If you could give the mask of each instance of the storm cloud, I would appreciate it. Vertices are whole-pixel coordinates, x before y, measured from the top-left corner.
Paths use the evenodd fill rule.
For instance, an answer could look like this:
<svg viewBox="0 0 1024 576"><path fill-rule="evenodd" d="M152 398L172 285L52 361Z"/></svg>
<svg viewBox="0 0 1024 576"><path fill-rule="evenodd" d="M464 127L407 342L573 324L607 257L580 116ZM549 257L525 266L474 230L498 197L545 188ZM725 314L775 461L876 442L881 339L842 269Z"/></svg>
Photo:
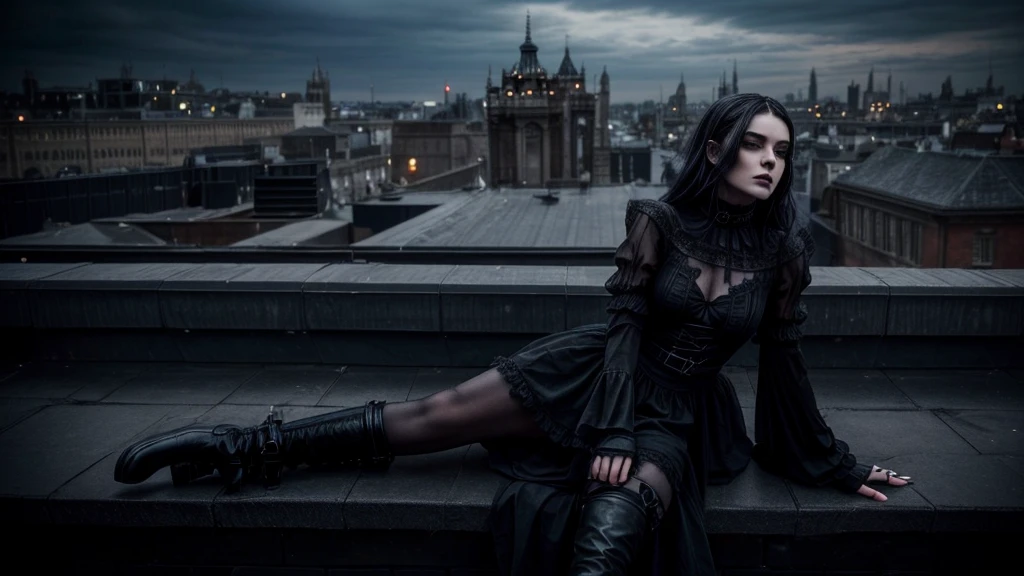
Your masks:
<svg viewBox="0 0 1024 576"><path fill-rule="evenodd" d="M692 2L676 0L523 2L508 0L222 0L158 2L147 0L36 0L15 6L3 25L2 89L17 91L25 69L31 70L43 86L86 84L117 75L122 62L131 62L138 77L186 80L191 69L207 88L222 86L238 90L302 91L318 59L331 76L334 100L369 100L371 84L379 100L439 99L446 80L454 91L482 96L489 66L496 76L517 61L528 9L542 65L557 71L568 35L573 61L593 78L606 66L612 81L612 102L654 99L671 94L683 73L690 101L709 99L724 70L731 81L733 61L737 62L740 89L778 96L807 89L810 68L815 67L821 96L844 96L851 79L866 88L867 72L874 66L876 87L882 87L891 68L894 92L902 80L910 93L937 92L944 77L952 74L955 91L984 85L990 61L996 82L1017 95L1024 90L1024 42L1019 31L1024 19L1023 3L1003 0L864 1L836 2L723 0Z"/></svg>

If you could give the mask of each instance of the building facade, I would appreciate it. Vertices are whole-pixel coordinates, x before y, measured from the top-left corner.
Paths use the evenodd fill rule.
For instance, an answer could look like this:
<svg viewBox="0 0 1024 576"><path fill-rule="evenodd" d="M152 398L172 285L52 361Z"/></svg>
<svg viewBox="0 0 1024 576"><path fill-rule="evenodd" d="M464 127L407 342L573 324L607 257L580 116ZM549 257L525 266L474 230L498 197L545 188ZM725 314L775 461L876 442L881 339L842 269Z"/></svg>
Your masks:
<svg viewBox="0 0 1024 576"><path fill-rule="evenodd" d="M487 134L479 124L469 124L459 121L396 121L392 127L392 139L391 152L393 175L396 180L404 179L408 184L475 163L486 156Z"/></svg>
<svg viewBox="0 0 1024 576"><path fill-rule="evenodd" d="M854 169L840 176L826 189L820 214L829 220L837 241L836 264L846 266L952 268L1024 268L1024 165L1024 157L963 157L946 153L924 152L892 147L883 147Z"/></svg>
<svg viewBox="0 0 1024 576"><path fill-rule="evenodd" d="M593 185L608 184L610 176L609 160L611 144L609 127L610 81L606 69L601 75L599 93L587 93L585 68L577 69L571 59L568 44L558 72L551 76L538 60L538 47L532 42L529 16L527 16L525 41L520 47L520 57L510 70L503 69L499 81L495 84L488 76L486 93L487 123L491 186L514 186L541 187L551 180L577 179L588 172Z"/></svg>
<svg viewBox="0 0 1024 576"><path fill-rule="evenodd" d="M66 166L79 166L83 174L164 166L181 166L190 149L213 146L239 145L263 138L274 138L293 130L292 118L269 118L265 119L200 119L81 122L35 121L0 123L0 177L21 178L33 172L49 179Z"/></svg>

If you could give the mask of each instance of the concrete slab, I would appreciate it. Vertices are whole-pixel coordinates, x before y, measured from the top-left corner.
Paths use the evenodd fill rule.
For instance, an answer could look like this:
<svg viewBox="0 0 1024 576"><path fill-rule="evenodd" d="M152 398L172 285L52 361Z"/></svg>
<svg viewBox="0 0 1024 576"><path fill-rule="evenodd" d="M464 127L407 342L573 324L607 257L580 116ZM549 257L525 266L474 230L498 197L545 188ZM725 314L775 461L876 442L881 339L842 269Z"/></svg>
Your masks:
<svg viewBox="0 0 1024 576"><path fill-rule="evenodd" d="M488 464L488 453L480 444L473 444L469 449L462 463L461 469L445 501L443 526L446 530L487 531L487 521L494 496L499 487L507 480L491 470Z"/></svg>
<svg viewBox="0 0 1024 576"><path fill-rule="evenodd" d="M223 489L219 478L207 478L183 487L173 487L169 468L163 468L143 483L132 485L117 483L114 479L115 465L120 454L126 447L151 435L195 424L198 418L210 410L211 406L170 406L161 408L167 411L158 421L125 441L120 442L112 452L96 464L54 492L47 501L47 507L54 524L66 524L107 526L167 526L214 527L212 507L215 496ZM162 409L150 405L147 409Z"/></svg>
<svg viewBox="0 0 1024 576"><path fill-rule="evenodd" d="M436 453L397 458L386 472L363 471L345 501L344 515L347 528L351 530L361 529L392 530L410 529L434 531L443 529L445 506L470 446L465 446Z"/></svg>
<svg viewBox="0 0 1024 576"><path fill-rule="evenodd" d="M344 372L344 366L318 365L284 365L265 367L223 400L223 404L243 404L267 407L272 406L297 405L316 406Z"/></svg>
<svg viewBox="0 0 1024 576"><path fill-rule="evenodd" d="M182 408L178 406L162 406L63 405L50 407L24 420L0 434L0 461L5 462L5 473L0 476L0 494L8 495L45 497L111 454L118 451L132 439L170 414L177 414Z"/></svg>
<svg viewBox="0 0 1024 576"><path fill-rule="evenodd" d="M259 367L252 365L195 365L168 364L156 366L140 374L129 383L103 399L106 403L181 404L205 404L212 405L221 402L258 373Z"/></svg>
<svg viewBox="0 0 1024 576"><path fill-rule="evenodd" d="M929 411L838 410L825 409L821 411L826 422L837 438L846 441L859 461L869 465L873 462L863 460L865 455L874 455L880 458L889 458L919 454L953 454L974 455L978 452L937 416Z"/></svg>
<svg viewBox="0 0 1024 576"><path fill-rule="evenodd" d="M912 410L917 408L889 379L884 372L876 370L842 369L828 369L818 370L812 369L807 372L819 409L829 408L891 410ZM757 369L749 369L747 373L756 392L757 386Z"/></svg>
<svg viewBox="0 0 1024 576"><path fill-rule="evenodd" d="M16 373L0 383L0 398L31 398L72 399L82 401L96 401L111 393L139 375L147 366L143 364L126 363L41 362L26 365Z"/></svg>
<svg viewBox="0 0 1024 576"><path fill-rule="evenodd" d="M877 488L889 498L885 503L877 502L859 494L849 494L831 488L812 488L790 483L795 501L799 509L796 534L801 536L867 532L926 532L930 530L935 514L935 509L926 499L909 487L883 487ZM914 474L899 468L894 468L902 474Z"/></svg>
<svg viewBox="0 0 1024 576"><path fill-rule="evenodd" d="M923 408L956 410L963 409L1004 409L1008 407L1024 407L1024 386L1005 372L998 370L902 370L888 369L884 371L893 383L917 405Z"/></svg>
<svg viewBox="0 0 1024 576"><path fill-rule="evenodd" d="M1019 519L1024 512L1024 485L1010 467L1000 460L999 456L950 454L931 454L898 457L886 461L885 466L912 477L916 483L910 487L935 507L936 513L932 528L933 532L964 532L983 531L991 533L1020 531Z"/></svg>
<svg viewBox="0 0 1024 576"><path fill-rule="evenodd" d="M785 481L777 476L765 472L752 461L743 472L729 484L708 486L705 503L706 511L706 527L709 533L723 533L728 534L753 532L760 534L793 534L796 528L798 510Z"/></svg>
<svg viewBox="0 0 1024 576"><path fill-rule="evenodd" d="M333 386L319 401L318 406L345 407L362 406L373 400L392 402L400 402L406 400L415 381L417 368L359 367L346 368L337 379Z"/></svg>
<svg viewBox="0 0 1024 576"><path fill-rule="evenodd" d="M1017 410L936 410L936 415L968 442L981 454L1007 455L1024 457L1024 406Z"/></svg>
<svg viewBox="0 0 1024 576"><path fill-rule="evenodd" d="M28 417L51 405L50 400L39 398L0 398L0 433Z"/></svg>

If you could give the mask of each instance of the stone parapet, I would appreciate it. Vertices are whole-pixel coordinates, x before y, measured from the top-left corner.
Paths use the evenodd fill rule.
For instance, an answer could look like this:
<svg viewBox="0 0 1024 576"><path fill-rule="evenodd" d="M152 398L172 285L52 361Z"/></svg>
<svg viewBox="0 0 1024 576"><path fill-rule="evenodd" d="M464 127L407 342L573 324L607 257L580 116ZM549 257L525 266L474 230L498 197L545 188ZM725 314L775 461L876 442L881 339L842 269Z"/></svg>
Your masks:
<svg viewBox="0 0 1024 576"><path fill-rule="evenodd" d="M184 350L202 350L219 341L222 361L292 362L297 361L391 365L473 366L487 364L495 354L507 354L537 336L608 319L605 310L609 297L603 286L613 267L371 264L154 263L40 264L0 264L0 329L18 334L32 357L57 360L76 353L78 359L215 361L208 352L196 356ZM812 268L813 282L806 292L805 351L813 367L1009 367L1022 365L1020 355L1011 353L1024 339L1024 274L1018 270L982 271L951 269ZM748 365L757 359L749 345L734 358L734 363Z"/></svg>

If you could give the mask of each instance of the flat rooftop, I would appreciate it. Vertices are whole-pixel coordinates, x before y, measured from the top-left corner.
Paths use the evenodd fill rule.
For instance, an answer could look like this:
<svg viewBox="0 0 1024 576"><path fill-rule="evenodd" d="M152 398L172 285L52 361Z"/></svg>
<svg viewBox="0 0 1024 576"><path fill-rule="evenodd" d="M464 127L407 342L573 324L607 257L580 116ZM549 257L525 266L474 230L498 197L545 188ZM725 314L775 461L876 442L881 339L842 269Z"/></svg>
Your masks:
<svg viewBox="0 0 1024 576"><path fill-rule="evenodd" d="M665 193L666 186L642 186L625 185L593 187L584 195L576 189L561 190L555 203L546 202L535 196L547 194L547 189L487 189L456 198L430 211L354 244L353 248L399 249L404 248L444 249L471 248L615 248L625 236L625 211L628 200L645 198L656 199Z"/></svg>

